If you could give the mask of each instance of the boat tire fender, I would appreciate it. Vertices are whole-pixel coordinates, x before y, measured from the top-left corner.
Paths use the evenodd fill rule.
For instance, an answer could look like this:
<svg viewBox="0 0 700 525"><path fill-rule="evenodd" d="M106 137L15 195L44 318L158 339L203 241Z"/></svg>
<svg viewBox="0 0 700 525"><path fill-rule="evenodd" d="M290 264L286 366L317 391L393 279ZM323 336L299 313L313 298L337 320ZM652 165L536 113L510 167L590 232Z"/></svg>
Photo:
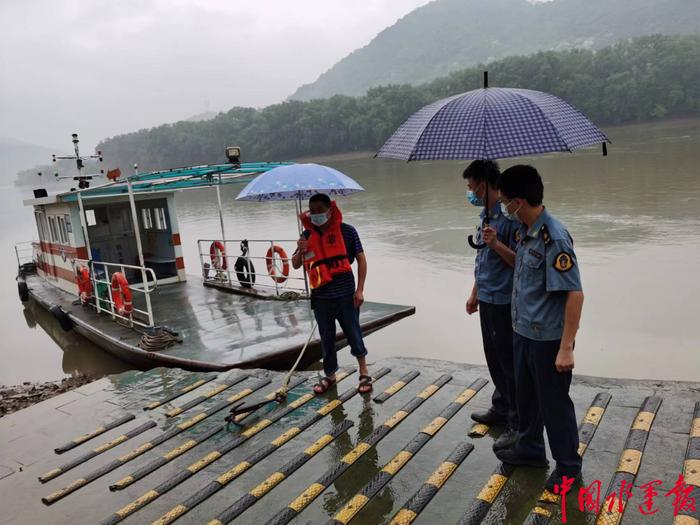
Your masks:
<svg viewBox="0 0 700 525"><path fill-rule="evenodd" d="M24 302L28 301L29 297L29 292L28 287L25 280L21 279L17 281L18 285L18 294L21 301Z"/></svg>
<svg viewBox="0 0 700 525"><path fill-rule="evenodd" d="M255 269L252 261L244 257L238 257L235 263L235 267L234 268L240 285L244 288L251 288L255 283Z"/></svg>
<svg viewBox="0 0 700 525"><path fill-rule="evenodd" d="M54 316L63 330L67 332L71 330L74 326L73 322L70 318L69 314L58 305L53 304L49 309L50 313Z"/></svg>

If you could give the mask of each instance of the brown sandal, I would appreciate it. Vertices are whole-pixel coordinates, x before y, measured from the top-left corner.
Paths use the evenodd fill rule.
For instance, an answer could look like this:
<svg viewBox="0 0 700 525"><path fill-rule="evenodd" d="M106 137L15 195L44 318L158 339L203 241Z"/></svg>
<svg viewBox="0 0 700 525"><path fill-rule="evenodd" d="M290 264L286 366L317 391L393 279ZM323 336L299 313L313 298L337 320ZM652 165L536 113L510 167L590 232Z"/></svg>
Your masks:
<svg viewBox="0 0 700 525"><path fill-rule="evenodd" d="M359 378L358 392L362 394L367 394L372 392L373 390L372 377L367 375L360 375Z"/></svg>
<svg viewBox="0 0 700 525"><path fill-rule="evenodd" d="M317 395L321 395L327 391L336 383L336 379L331 379L327 377L322 377L318 383L313 386L313 390Z"/></svg>

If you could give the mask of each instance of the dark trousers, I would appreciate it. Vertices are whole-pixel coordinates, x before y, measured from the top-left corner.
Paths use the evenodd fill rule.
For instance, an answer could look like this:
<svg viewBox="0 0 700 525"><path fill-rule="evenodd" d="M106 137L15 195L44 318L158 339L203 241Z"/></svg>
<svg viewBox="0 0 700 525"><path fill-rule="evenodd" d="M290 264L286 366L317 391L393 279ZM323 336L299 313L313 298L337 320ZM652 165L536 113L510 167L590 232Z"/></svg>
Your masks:
<svg viewBox="0 0 700 525"><path fill-rule="evenodd" d="M578 453L579 439L574 405L569 395L569 390L572 378L572 372L558 372L554 366L561 341L537 341L526 338L514 332L513 341L516 389L517 389L517 407L520 425L516 450L526 456L542 459L546 456L543 433L546 428L550 450L559 470L566 475L576 475L581 469L582 461Z"/></svg>
<svg viewBox="0 0 700 525"><path fill-rule="evenodd" d="M492 398L492 404L496 412L507 418L510 427L517 430L518 424L513 356L513 336L510 304L500 305L480 301L479 306L481 329L484 349L487 365L495 388Z"/></svg>
<svg viewBox="0 0 700 525"><path fill-rule="evenodd" d="M351 354L357 357L362 357L367 354L359 321L359 309L354 306L353 295L337 299L313 299L313 310L321 339L324 371L327 376L332 375L338 370L338 364L336 348L336 319L340 325L351 349Z"/></svg>

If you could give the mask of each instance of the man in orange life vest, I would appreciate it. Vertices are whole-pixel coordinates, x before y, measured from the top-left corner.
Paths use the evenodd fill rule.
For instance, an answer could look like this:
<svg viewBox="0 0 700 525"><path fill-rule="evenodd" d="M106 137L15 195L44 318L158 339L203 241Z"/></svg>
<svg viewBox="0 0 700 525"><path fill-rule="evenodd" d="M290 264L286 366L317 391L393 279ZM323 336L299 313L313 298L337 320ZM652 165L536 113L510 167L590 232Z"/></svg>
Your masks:
<svg viewBox="0 0 700 525"><path fill-rule="evenodd" d="M300 216L305 229L298 243L298 247L292 258L293 267L297 269L303 264L306 270L311 290L311 302L322 342L323 360L325 376L314 387L314 391L319 394L325 392L335 383L338 366L336 350L336 319L340 325L349 343L352 355L357 358L360 372L358 389L360 393L372 392L372 382L366 363L366 350L359 321L359 309L364 301L363 291L367 272L367 263L359 235L354 227L342 222L342 213L335 203L327 195L318 193L309 199L309 210ZM358 282L356 287L351 265L355 259L358 264Z"/></svg>

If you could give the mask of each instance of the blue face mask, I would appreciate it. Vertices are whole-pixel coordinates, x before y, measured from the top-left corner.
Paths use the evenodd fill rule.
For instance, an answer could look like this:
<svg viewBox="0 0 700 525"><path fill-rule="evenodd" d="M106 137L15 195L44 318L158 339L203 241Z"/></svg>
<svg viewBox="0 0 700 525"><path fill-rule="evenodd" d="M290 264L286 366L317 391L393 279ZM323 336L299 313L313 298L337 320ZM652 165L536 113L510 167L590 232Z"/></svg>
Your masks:
<svg viewBox="0 0 700 525"><path fill-rule="evenodd" d="M314 214L310 214L309 216L312 223L316 226L321 226L325 224L328 220L327 212L323 212L325 213Z"/></svg>
<svg viewBox="0 0 700 525"><path fill-rule="evenodd" d="M519 211L521 207L520 205L513 213L509 213L508 211L508 207L512 201L508 203L500 202L501 211L502 213L507 219L512 220L519 222L520 222L520 220L517 214L518 210Z"/></svg>
<svg viewBox="0 0 700 525"><path fill-rule="evenodd" d="M480 207L484 206L484 204L483 199L479 198L476 194L476 193L469 189L466 193L466 197L469 203L473 205L474 206Z"/></svg>

